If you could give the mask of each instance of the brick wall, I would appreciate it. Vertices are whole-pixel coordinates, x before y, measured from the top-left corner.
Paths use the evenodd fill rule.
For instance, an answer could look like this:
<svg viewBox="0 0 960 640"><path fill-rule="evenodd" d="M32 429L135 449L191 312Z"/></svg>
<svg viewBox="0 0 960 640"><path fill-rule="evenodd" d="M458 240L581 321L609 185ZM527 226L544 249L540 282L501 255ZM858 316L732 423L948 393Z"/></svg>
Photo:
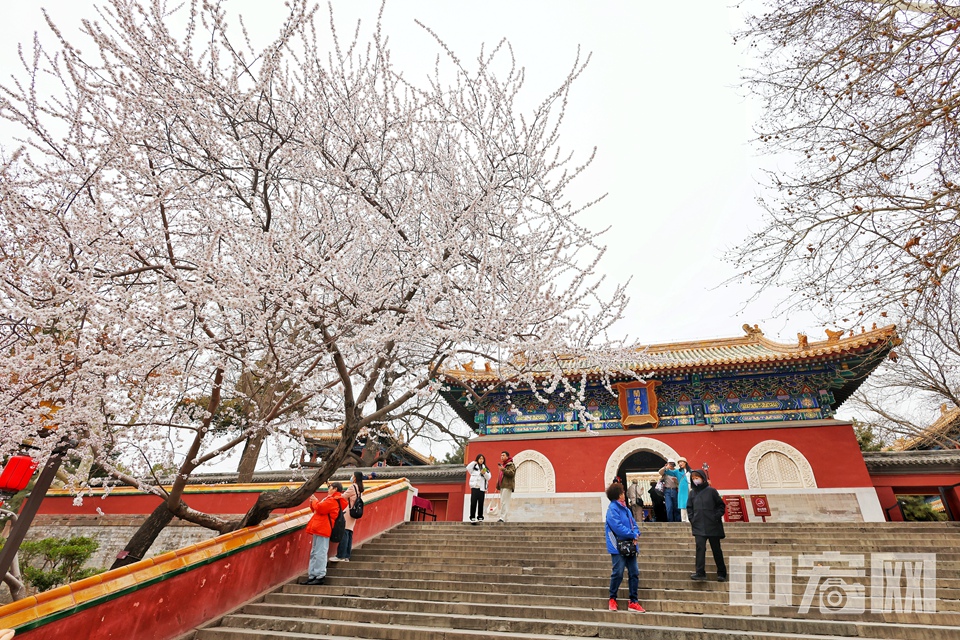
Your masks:
<svg viewBox="0 0 960 640"><path fill-rule="evenodd" d="M91 568L109 569L116 557L139 527L146 517L141 515L54 515L38 514L24 539L31 541L51 537L63 537L84 536L97 540L100 544L98 550L84 566ZM148 558L215 537L219 533L175 518L161 533L151 549ZM0 586L0 605L10 602L9 590L4 586Z"/></svg>
<svg viewBox="0 0 960 640"><path fill-rule="evenodd" d="M98 550L85 566L108 568L147 516L115 515L96 516L86 515L46 515L40 514L35 519L26 536L26 540L36 540L49 537L62 537L83 536L92 538L101 543ZM175 518L161 533L151 548L148 557L174 550L214 537L219 533Z"/></svg>

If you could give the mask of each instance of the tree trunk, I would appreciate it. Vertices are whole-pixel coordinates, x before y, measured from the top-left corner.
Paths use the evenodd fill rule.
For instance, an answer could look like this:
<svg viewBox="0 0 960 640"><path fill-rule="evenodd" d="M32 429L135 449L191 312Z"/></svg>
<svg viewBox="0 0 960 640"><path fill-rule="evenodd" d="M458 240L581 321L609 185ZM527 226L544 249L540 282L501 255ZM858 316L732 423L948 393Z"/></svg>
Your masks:
<svg viewBox="0 0 960 640"><path fill-rule="evenodd" d="M1 581L8 586L12 601L16 601L26 597L27 595L26 589L19 566L19 552L13 558L9 569ZM0 508L0 514L7 518L0 532L5 538L9 531L19 518L15 512Z"/></svg>
<svg viewBox="0 0 960 640"><path fill-rule="evenodd" d="M267 432L261 430L248 438L245 444L238 467L238 477L237 481L240 483L250 483L252 479Z"/></svg>
<svg viewBox="0 0 960 640"><path fill-rule="evenodd" d="M172 521L174 514L168 509L167 504L164 502L159 505L155 509L141 525L128 542L111 567L112 570L142 560L163 529Z"/></svg>
<svg viewBox="0 0 960 640"><path fill-rule="evenodd" d="M299 487L293 490L285 488L275 491L264 492L259 495L256 502L231 530L244 527L257 525L264 521L274 509L288 508L300 505L305 501L325 482L338 470L352 448L360 428L356 420L349 420L342 429L340 442L328 460L305 482Z"/></svg>
<svg viewBox="0 0 960 640"><path fill-rule="evenodd" d="M2 581L9 587L12 602L28 597L25 585L23 581L19 566L18 554L14 556L10 569Z"/></svg>

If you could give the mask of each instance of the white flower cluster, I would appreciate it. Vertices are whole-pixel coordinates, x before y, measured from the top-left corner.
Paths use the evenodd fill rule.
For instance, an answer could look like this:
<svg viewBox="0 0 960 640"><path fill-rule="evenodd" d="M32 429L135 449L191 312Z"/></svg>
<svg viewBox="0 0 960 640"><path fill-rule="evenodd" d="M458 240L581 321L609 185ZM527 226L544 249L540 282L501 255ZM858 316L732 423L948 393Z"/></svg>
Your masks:
<svg viewBox="0 0 960 640"><path fill-rule="evenodd" d="M545 361L541 355L599 348L627 303L622 288L601 300L597 263L603 252L596 234L577 222L583 209L564 199L570 183L585 167L559 148L558 125L581 64L530 113L515 111L524 76L501 45L467 68L447 50L433 78L417 86L396 70L379 27L369 39L322 54L310 2L293 0L279 38L262 52L229 40L224 10L210 3L190 4L184 34L176 35L158 1L145 10L134 1L112 0L100 21L84 23L95 48L89 56L61 40L61 49L29 56L18 83L3 89L0 117L23 132L24 146L3 161L0 183L0 303L2 309L0 406L4 406L3 454L48 426L77 439L77 452L123 483L157 492L174 507L190 474L244 443L319 423L342 426L348 438L365 426L398 418L439 389L438 372L475 353L514 364L499 354L527 353L517 381ZM582 403L583 383L568 384L560 373L551 383ZM44 74L60 80L49 96L33 92ZM175 478L169 493L155 488L162 478Z"/></svg>

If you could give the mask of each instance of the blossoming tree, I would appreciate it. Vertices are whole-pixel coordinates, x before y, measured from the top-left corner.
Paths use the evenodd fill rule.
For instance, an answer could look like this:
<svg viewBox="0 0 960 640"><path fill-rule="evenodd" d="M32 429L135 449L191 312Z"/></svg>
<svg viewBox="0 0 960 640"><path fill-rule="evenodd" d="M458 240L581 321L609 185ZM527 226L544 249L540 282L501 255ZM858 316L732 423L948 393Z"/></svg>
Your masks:
<svg viewBox="0 0 960 640"><path fill-rule="evenodd" d="M195 1L170 14L162 1L111 0L82 29L94 48L80 51L50 22L60 46L51 51L36 43L23 53L24 70L1 90L0 117L20 130L19 147L5 152L0 183L0 255L2 326L2 453L54 425L56 437L33 440L43 448L68 436L114 480L155 494L163 501L126 548L131 558L142 557L161 528L174 516L223 532L261 521L272 509L300 504L337 469L361 428L399 418L435 392L437 370L479 357L509 369L512 381L551 363L539 355L609 347L605 332L627 303L620 287L601 292L598 235L577 222L584 209L564 195L586 166L558 146L568 90L585 65L578 61L556 90L524 112L519 105L524 74L504 42L465 64L426 28L440 55L435 71L416 83L395 67L379 22L370 39L341 40L333 26L317 35L317 10L304 0L290 0L284 25L269 46L255 51L220 7ZM245 517L225 518L192 510L182 499L184 487L195 472L253 438L318 423L341 427L343 436L334 454L296 490L263 493ZM160 463L177 469L173 485L161 486L150 473Z"/></svg>
<svg viewBox="0 0 960 640"><path fill-rule="evenodd" d="M760 98L764 111L757 127L760 146L780 155L779 166L768 174L769 196L760 201L768 213L761 228L731 254L743 276L763 285L789 284L793 303L813 307L848 329L867 319L889 318L897 323L905 343L899 361L868 383L860 403L899 437L922 432L928 424L909 415L911 402L933 406L960 402L960 341L954 314L960 289L957 268L960 263L958 111L960 107L960 3L954 1L862 0L758 0L739 38L755 52L756 65L745 72L746 87Z"/></svg>

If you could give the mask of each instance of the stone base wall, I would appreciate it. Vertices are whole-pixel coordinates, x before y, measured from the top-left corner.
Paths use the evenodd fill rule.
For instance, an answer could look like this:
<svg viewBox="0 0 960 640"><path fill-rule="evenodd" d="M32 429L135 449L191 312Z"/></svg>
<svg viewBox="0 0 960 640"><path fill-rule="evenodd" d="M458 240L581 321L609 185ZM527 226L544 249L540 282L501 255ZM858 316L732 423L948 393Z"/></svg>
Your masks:
<svg viewBox="0 0 960 640"><path fill-rule="evenodd" d="M772 515L767 517L767 522L881 522L885 520L874 488L865 488L835 489L805 489L791 490L787 489L744 491L719 491L724 495L739 495L745 499L747 514L750 522L762 520L754 515L749 499L751 495L766 495Z"/></svg>
<svg viewBox="0 0 960 640"><path fill-rule="evenodd" d="M767 522L864 522L856 493L843 493L792 494L768 496L772 515L767 517ZM752 507L747 504L748 517L751 522L760 518L752 515Z"/></svg>
<svg viewBox="0 0 960 640"><path fill-rule="evenodd" d="M602 522L605 508L605 498L599 493L569 494L554 494L514 493L510 503L507 520L513 522ZM499 494L488 494L485 499L485 521L496 521L499 516ZM469 518L469 496L465 501L464 521Z"/></svg>
<svg viewBox="0 0 960 640"><path fill-rule="evenodd" d="M766 495L773 515L767 517L767 522L864 522L884 520L873 488L862 489L763 490L751 491L720 491L724 495L736 495L744 497L749 522L762 520L754 515L748 498L752 494ZM513 495L507 520L517 522L603 522L607 501L603 493L530 493ZM487 521L495 521L499 514L499 495L490 493L485 498L485 517ZM463 519L468 520L469 498L464 503Z"/></svg>
<svg viewBox="0 0 960 640"><path fill-rule="evenodd" d="M114 561L118 552L122 549L144 521L146 516L112 515L99 516L85 515L47 515L41 514L36 516L26 536L26 540L30 541L51 537L63 537L84 536L97 540L100 545L97 551L84 566L92 568L109 568ZM160 534L148 553L149 558L166 552L176 550L219 535L217 532L175 518Z"/></svg>

